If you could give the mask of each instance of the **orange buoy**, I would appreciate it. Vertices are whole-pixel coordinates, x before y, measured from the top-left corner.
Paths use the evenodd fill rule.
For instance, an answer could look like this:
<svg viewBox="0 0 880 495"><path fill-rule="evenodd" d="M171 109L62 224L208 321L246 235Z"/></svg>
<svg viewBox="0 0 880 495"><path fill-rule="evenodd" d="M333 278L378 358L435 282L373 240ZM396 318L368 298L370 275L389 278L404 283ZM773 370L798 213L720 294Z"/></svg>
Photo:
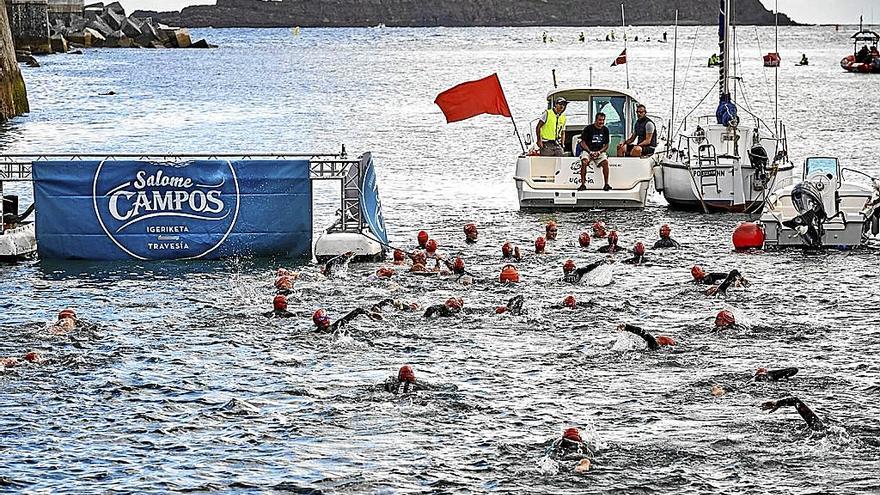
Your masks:
<svg viewBox="0 0 880 495"><path fill-rule="evenodd" d="M520 279L518 271L516 267L512 263L504 266L500 274L499 281L503 283L518 283Z"/></svg>
<svg viewBox="0 0 880 495"><path fill-rule="evenodd" d="M765 237L763 229L757 224L753 222L741 222L735 229L732 236L733 243L736 250L759 249L763 247Z"/></svg>

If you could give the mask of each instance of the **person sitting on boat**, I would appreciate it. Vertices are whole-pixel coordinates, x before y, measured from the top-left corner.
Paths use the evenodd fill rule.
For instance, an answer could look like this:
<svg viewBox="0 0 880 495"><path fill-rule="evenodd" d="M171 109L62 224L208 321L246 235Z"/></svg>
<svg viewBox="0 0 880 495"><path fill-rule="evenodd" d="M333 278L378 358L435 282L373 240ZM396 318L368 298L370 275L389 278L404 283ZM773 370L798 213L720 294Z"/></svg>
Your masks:
<svg viewBox="0 0 880 495"><path fill-rule="evenodd" d="M713 272L707 273L698 265L694 265L691 270L692 277L696 283L709 285L713 285L725 279L729 276L729 273L719 272Z"/></svg>
<svg viewBox="0 0 880 495"><path fill-rule="evenodd" d="M641 265L646 262L645 255L646 248L642 242L637 242L633 249L633 257L622 261L623 263L637 265Z"/></svg>
<svg viewBox="0 0 880 495"><path fill-rule="evenodd" d="M671 238L671 229L668 224L663 224L660 228L659 233L661 238L655 242L653 246L654 249L671 248L679 248L680 244L676 241Z"/></svg>
<svg viewBox="0 0 880 495"><path fill-rule="evenodd" d="M296 315L287 310L288 306L288 302L286 296L282 294L277 294L273 300L273 310L262 314L264 316L270 318L288 318Z"/></svg>
<svg viewBox="0 0 880 495"><path fill-rule="evenodd" d="M647 117L646 109L645 105L639 104L636 108L637 119L635 125L633 134L625 141L620 143L617 148L617 156L621 157L625 156L636 157L649 156L654 153L657 144L656 131L656 127L653 121Z"/></svg>
<svg viewBox="0 0 880 495"><path fill-rule="evenodd" d="M816 414L797 397L788 397L783 399L767 401L762 404L762 410L766 410L771 413L782 407L794 406L797 411L807 424L810 429L814 431L824 431L826 427Z"/></svg>
<svg viewBox="0 0 880 495"><path fill-rule="evenodd" d="M575 284L580 282L584 276L607 262L604 260L600 260L581 268L577 268L573 260L569 259L563 264L563 281L569 283Z"/></svg>
<svg viewBox="0 0 880 495"><path fill-rule="evenodd" d="M424 318L430 318L434 316L443 317L450 317L456 315L462 311L463 305L463 300L460 298L450 298L443 304L439 304L428 307L424 314Z"/></svg>
<svg viewBox="0 0 880 495"><path fill-rule="evenodd" d="M618 235L616 231L611 231L608 235L608 245L602 246L597 250L601 253L607 253L611 254L626 250L624 248L618 245Z"/></svg>
<svg viewBox="0 0 880 495"><path fill-rule="evenodd" d="M806 55L802 53L802 57L798 65L803 66L807 66L809 65L809 61Z"/></svg>
<svg viewBox="0 0 880 495"><path fill-rule="evenodd" d="M565 131L566 119L565 110L567 106L567 100L562 97L558 97L554 102L552 109L545 110L540 118L536 127L537 143L541 156L553 156L560 157L564 155L563 147L559 144L565 142Z"/></svg>
<svg viewBox="0 0 880 495"><path fill-rule="evenodd" d="M664 336L659 336L655 337L640 327L627 324L620 324L617 328L618 331L626 331L634 334L642 338L646 343L650 351L651 350L659 350L661 346L675 346L676 344L674 340L670 337Z"/></svg>
<svg viewBox="0 0 880 495"><path fill-rule="evenodd" d="M713 53L710 57L707 65L708 67L712 67L717 66L721 64L720 58L718 54Z"/></svg>
<svg viewBox="0 0 880 495"><path fill-rule="evenodd" d="M867 45L863 45L863 47L857 52L855 57L855 61L859 63L870 63L871 59L870 51Z"/></svg>
<svg viewBox="0 0 880 495"><path fill-rule="evenodd" d="M383 384L383 387L386 392L397 394L401 392L401 388L403 393L416 392L422 390L432 390L434 386L422 381L416 379L413 369L410 365L405 365L400 368L396 377L392 375L387 378Z"/></svg>
<svg viewBox="0 0 880 495"><path fill-rule="evenodd" d="M735 285L737 287L747 287L749 283L741 274L738 270L735 269L730 271L723 281L717 286L710 287L706 290L706 294L711 296L718 295L726 295L726 291L731 285Z"/></svg>
<svg viewBox="0 0 880 495"><path fill-rule="evenodd" d="M505 306L500 306L496 307L495 312L497 314L509 313L515 316L520 316L523 312L524 296L518 295L510 299Z"/></svg>
<svg viewBox="0 0 880 495"><path fill-rule="evenodd" d="M601 167L603 171L604 183L603 190L607 191L612 188L608 182L609 170L609 166L607 158L607 152L610 141L610 134L608 129L605 125L606 115L599 111L596 115L595 122L585 127L580 137L579 147L583 150L580 154L581 164L580 172L581 184L578 191L586 191L586 170L589 165L593 165L597 167Z"/></svg>
<svg viewBox="0 0 880 495"><path fill-rule="evenodd" d="M359 307L353 310L335 322L331 322L331 320L324 309L319 309L314 312L313 319L317 331L331 333L335 332L346 325L359 315L366 315L373 320L382 320L382 315Z"/></svg>
<svg viewBox="0 0 880 495"><path fill-rule="evenodd" d="M563 433L562 437L554 441L548 448L546 455L552 459L558 461L578 461L573 470L576 472L584 472L590 469L590 459L594 454L588 445L583 441L577 428L568 428Z"/></svg>

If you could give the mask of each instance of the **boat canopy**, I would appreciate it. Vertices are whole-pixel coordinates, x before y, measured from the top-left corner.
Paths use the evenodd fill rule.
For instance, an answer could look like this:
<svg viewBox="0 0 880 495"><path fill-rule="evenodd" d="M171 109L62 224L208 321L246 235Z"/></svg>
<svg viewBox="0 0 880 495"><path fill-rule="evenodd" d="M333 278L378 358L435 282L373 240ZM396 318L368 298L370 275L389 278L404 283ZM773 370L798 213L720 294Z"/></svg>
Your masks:
<svg viewBox="0 0 880 495"><path fill-rule="evenodd" d="M860 30L851 37L855 43L863 42L870 43L876 46L880 40L880 34L873 31L867 30Z"/></svg>
<svg viewBox="0 0 880 495"><path fill-rule="evenodd" d="M552 101L559 97L564 97L568 102L577 101L589 101L592 96L620 96L629 98L634 102L638 103L636 96L629 91L601 88L589 87L591 88L574 88L555 90L547 95L548 107L551 106Z"/></svg>

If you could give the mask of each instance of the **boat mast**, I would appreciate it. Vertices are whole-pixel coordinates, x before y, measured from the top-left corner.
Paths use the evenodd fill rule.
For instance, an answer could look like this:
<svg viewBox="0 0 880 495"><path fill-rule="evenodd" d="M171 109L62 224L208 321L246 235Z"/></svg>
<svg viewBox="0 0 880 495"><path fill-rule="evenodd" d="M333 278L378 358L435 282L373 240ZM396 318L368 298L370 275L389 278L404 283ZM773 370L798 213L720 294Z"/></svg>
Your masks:
<svg viewBox="0 0 880 495"><path fill-rule="evenodd" d="M667 143L672 143L672 135L675 118L675 98L676 82L677 60L677 35L679 11L676 8L675 14L674 37L673 71L672 88L672 94L671 115L669 128L668 132Z"/></svg>
<svg viewBox="0 0 880 495"><path fill-rule="evenodd" d="M621 9L622 25L624 41L624 55L626 55L627 45L627 28L625 20L625 14L624 5L625 4L621 3ZM626 79L627 89L630 89L629 72L629 62L625 63L626 75Z"/></svg>
<svg viewBox="0 0 880 495"><path fill-rule="evenodd" d="M776 135L779 136L779 122L778 113L779 91L779 82L778 78L781 61L774 69L775 95L774 120ZM775 46L774 51L778 57L779 56L778 43L778 0L776 0L775 5Z"/></svg>
<svg viewBox="0 0 880 495"><path fill-rule="evenodd" d="M731 0L720 0L720 6L721 10L719 18L719 46L722 62L720 68L720 94L721 100L730 99L729 79L730 59L732 55L729 51L730 45L730 12Z"/></svg>

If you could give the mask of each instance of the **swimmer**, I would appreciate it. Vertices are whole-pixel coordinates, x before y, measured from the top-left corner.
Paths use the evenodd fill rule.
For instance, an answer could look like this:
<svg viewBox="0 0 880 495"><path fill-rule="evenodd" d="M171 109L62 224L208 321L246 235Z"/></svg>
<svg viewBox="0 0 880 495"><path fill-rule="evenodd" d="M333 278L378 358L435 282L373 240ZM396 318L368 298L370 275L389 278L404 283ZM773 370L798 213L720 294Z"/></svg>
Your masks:
<svg viewBox="0 0 880 495"><path fill-rule="evenodd" d="M345 267L354 256L353 252L350 251L333 258L326 262L326 264L322 267L321 272L325 277L331 278L335 276L339 271Z"/></svg>
<svg viewBox="0 0 880 495"><path fill-rule="evenodd" d="M450 317L456 315L462 311L463 305L463 300L460 298L449 298L445 303L431 306L427 308L424 314L424 318L430 318L435 316L442 317Z"/></svg>
<svg viewBox="0 0 880 495"><path fill-rule="evenodd" d="M558 232L558 228L556 222L551 220L545 225L545 237L547 241L555 241L557 237Z"/></svg>
<svg viewBox="0 0 880 495"><path fill-rule="evenodd" d="M363 315L367 315L370 319L377 320L382 320L381 314L376 313L360 308L356 308L333 323L324 309L319 309L314 312L313 317L313 322L318 332L332 333L342 328L358 316Z"/></svg>
<svg viewBox="0 0 880 495"><path fill-rule="evenodd" d="M427 232L423 230L420 230L417 235L417 239L418 247L422 249L425 249L428 239L429 241L429 236Z"/></svg>
<svg viewBox="0 0 880 495"><path fill-rule="evenodd" d="M593 223L592 227L593 233L593 237L598 238L606 238L607 234L606 228L604 222L598 221Z"/></svg>
<svg viewBox="0 0 880 495"><path fill-rule="evenodd" d="M70 308L66 308L59 312L57 321L53 325L49 327L48 332L55 334L62 334L70 332L76 329L78 322L76 312Z"/></svg>
<svg viewBox="0 0 880 495"><path fill-rule="evenodd" d="M588 232L584 231L579 235L578 242L580 247L583 248L587 248L590 246L591 242L591 238Z"/></svg>
<svg viewBox="0 0 880 495"><path fill-rule="evenodd" d="M576 300L575 296L571 295L567 295L563 300L561 304L556 304L549 307L552 309L569 309L571 310L581 308L590 308L594 305L589 302L580 302Z"/></svg>
<svg viewBox="0 0 880 495"><path fill-rule="evenodd" d="M826 428L824 424L814 412L799 399L795 396L782 399L769 401L762 403L762 410L766 410L771 413L782 407L794 406L809 428L814 431L824 431Z"/></svg>
<svg viewBox="0 0 880 495"><path fill-rule="evenodd" d="M277 294L273 300L273 310L262 314L264 316L270 318L287 318L295 316L292 312L287 311L288 303L286 296L282 294Z"/></svg>
<svg viewBox="0 0 880 495"><path fill-rule="evenodd" d="M569 283L575 284L580 282L585 275L607 262L604 260L600 260L581 268L576 268L574 261L569 259L563 264L563 281Z"/></svg>
<svg viewBox="0 0 880 495"><path fill-rule="evenodd" d="M589 458L593 456L593 452L591 450L582 439L577 428L568 428L563 433L562 437L554 441L548 449L547 455L551 458L558 461L580 461L577 466L580 467L579 472L589 470ZM584 468L582 463L583 460L588 460Z"/></svg>
<svg viewBox="0 0 880 495"><path fill-rule="evenodd" d="M375 274L376 279L385 279L393 277L396 273L394 269L387 267L380 267Z"/></svg>
<svg viewBox="0 0 880 495"><path fill-rule="evenodd" d="M660 229L660 239L654 243L653 247L654 249L669 248L679 248L681 245L670 237L671 232L671 228L667 224L663 224Z"/></svg>
<svg viewBox="0 0 880 495"><path fill-rule="evenodd" d="M523 313L524 296L518 295L510 299L505 306L500 306L496 307L495 312L497 314L509 313L515 316L521 316Z"/></svg>
<svg viewBox="0 0 880 495"><path fill-rule="evenodd" d="M434 386L416 379L413 369L410 365L403 365L396 376L389 376L385 381L383 385L385 391L390 393L397 394L401 392L401 387L403 393L415 392L423 390L433 390Z"/></svg>
<svg viewBox="0 0 880 495"><path fill-rule="evenodd" d="M641 265L646 262L645 255L645 245L641 242L637 242L633 249L633 257L622 261L623 263L637 265Z"/></svg>
<svg viewBox="0 0 880 495"><path fill-rule="evenodd" d="M712 285L727 278L729 274L721 272L713 272L707 273L698 265L694 265L690 271L695 282L708 285Z"/></svg>
<svg viewBox="0 0 880 495"><path fill-rule="evenodd" d="M414 302L410 303L407 303L398 299L386 298L373 305L370 310L371 313L380 314L383 312L384 307L391 305L397 310L409 312L415 311L419 309L419 304Z"/></svg>
<svg viewBox="0 0 880 495"><path fill-rule="evenodd" d="M714 331L729 330L734 330L740 327L737 325L735 317L733 313L727 310L722 310L717 314L714 322L715 326Z"/></svg>
<svg viewBox="0 0 880 495"><path fill-rule="evenodd" d="M431 258L437 258L437 250L438 246L437 242L433 239L429 239L426 243L425 248L425 253L426 257Z"/></svg>
<svg viewBox="0 0 880 495"><path fill-rule="evenodd" d="M763 368L758 368L753 378L755 382L776 382L784 379L788 379L798 373L798 368L793 367L771 370L761 367Z"/></svg>
<svg viewBox="0 0 880 495"><path fill-rule="evenodd" d="M286 275L282 275L277 278L274 283L274 287L276 288L276 294L289 295L292 291L293 286L293 282L290 276Z"/></svg>
<svg viewBox="0 0 880 495"><path fill-rule="evenodd" d="M401 265L406 263L406 253L399 249L395 249L393 253L393 263L396 265Z"/></svg>
<svg viewBox="0 0 880 495"><path fill-rule="evenodd" d="M4 358L0 358L0 369L5 368L11 368L26 363L24 362L38 363L42 361L41 356L37 353L32 351L25 354L22 358L10 357Z"/></svg>
<svg viewBox="0 0 880 495"><path fill-rule="evenodd" d="M545 254L546 241L544 237L543 236L539 236L535 241L535 253L538 254Z"/></svg>
<svg viewBox="0 0 880 495"><path fill-rule="evenodd" d="M625 324L620 324L617 328L618 331L626 331L634 334L642 338L647 343L649 350L659 350L661 346L675 346L676 344L672 338L660 335L656 337L656 338L642 328L633 325Z"/></svg>
<svg viewBox="0 0 880 495"><path fill-rule="evenodd" d="M476 224L472 223L469 223L464 226L465 242L469 244L473 244L477 242L478 236L478 230Z"/></svg>
<svg viewBox="0 0 880 495"><path fill-rule="evenodd" d="M517 261L521 261L522 257L520 253L519 247L513 245L509 242L505 242L502 246L502 259L513 259Z"/></svg>
<svg viewBox="0 0 880 495"><path fill-rule="evenodd" d="M599 248L598 251L602 253L617 253L621 251L625 251L625 249L618 244L618 235L616 231L612 231L607 235L608 244Z"/></svg>
<svg viewBox="0 0 880 495"><path fill-rule="evenodd" d="M730 271L723 281L717 286L710 287L705 291L706 295L712 296L717 295L726 295L726 291L731 285L735 285L737 287L747 287L750 283L745 279L744 279L738 270L735 269Z"/></svg>

